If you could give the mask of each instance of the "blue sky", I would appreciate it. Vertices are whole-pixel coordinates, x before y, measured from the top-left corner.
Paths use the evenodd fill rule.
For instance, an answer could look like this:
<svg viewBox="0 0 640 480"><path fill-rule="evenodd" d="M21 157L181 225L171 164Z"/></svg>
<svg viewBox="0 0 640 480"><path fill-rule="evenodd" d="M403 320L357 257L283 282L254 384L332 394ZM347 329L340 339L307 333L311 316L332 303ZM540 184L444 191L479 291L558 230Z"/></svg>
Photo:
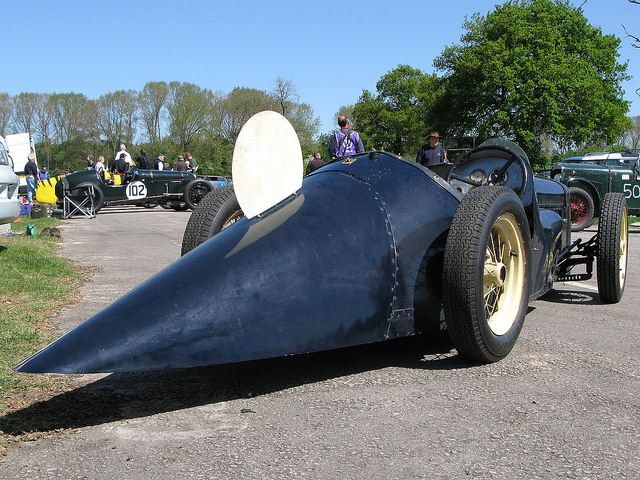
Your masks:
<svg viewBox="0 0 640 480"><path fill-rule="evenodd" d="M364 89L374 92L379 78L402 63L429 73L433 72L432 61L446 46L459 42L464 18L476 12L485 14L501 2L481 0L451 0L445 2L397 0L393 1L372 0L352 2L288 0L239 0L228 2L197 0L174 2L163 0L96 1L92 0L14 0L3 5L2 63L6 69L0 80L0 92L83 93L91 99L121 89L140 90L149 81L187 81L212 90L227 93L237 86L271 90L277 77L291 80L300 94L300 100L309 104L322 122L321 132L332 130L338 107L355 103ZM627 100L633 101L629 115L640 115L640 97L634 92L640 85L640 49L632 48L632 39L626 38L622 26L640 38L640 7L625 0L587 0L582 9L592 25L600 26L605 34L615 34L622 39L620 62L629 61L629 73L635 78L624 84ZM573 5L581 5L584 0L576 0Z"/></svg>

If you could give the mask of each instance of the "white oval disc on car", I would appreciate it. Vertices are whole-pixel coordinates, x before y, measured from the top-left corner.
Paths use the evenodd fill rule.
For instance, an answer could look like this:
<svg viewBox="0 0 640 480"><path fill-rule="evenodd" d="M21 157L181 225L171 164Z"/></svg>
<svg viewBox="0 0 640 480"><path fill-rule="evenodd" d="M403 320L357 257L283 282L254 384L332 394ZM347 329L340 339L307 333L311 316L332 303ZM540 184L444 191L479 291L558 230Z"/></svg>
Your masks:
<svg viewBox="0 0 640 480"><path fill-rule="evenodd" d="M250 218L260 214L297 191L302 185L303 171L302 152L298 137L293 127L285 117L274 111L264 111L256 114L249 119L242 128L237 138L233 154L232 169L233 186L240 206L246 217Z"/></svg>
<svg viewBox="0 0 640 480"><path fill-rule="evenodd" d="M146 186L143 182L139 181L135 181L130 183L126 186L126 197L131 200L142 199L147 196L147 190Z"/></svg>

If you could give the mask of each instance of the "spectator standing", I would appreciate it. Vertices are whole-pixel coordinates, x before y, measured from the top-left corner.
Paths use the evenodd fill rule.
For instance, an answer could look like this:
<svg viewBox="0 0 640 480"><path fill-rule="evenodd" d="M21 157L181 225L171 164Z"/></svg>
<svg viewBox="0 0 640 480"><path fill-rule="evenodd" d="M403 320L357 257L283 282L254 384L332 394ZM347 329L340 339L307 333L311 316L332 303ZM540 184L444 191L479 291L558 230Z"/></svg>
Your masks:
<svg viewBox="0 0 640 480"><path fill-rule="evenodd" d="M175 164L174 162L173 170L176 171L187 171L187 164L184 159L184 158L181 154L180 156L179 154L178 159Z"/></svg>
<svg viewBox="0 0 640 480"><path fill-rule="evenodd" d="M195 174L198 169L198 164L191 154L187 152L185 155L186 161L189 165L190 166L190 170Z"/></svg>
<svg viewBox="0 0 640 480"><path fill-rule="evenodd" d="M140 155L136 160L139 169L147 170L151 170L151 161L149 157L147 156L147 152L144 148L140 150Z"/></svg>
<svg viewBox="0 0 640 480"><path fill-rule="evenodd" d="M50 174L47 168L47 164L43 164L40 169L39 173L39 177L40 181L44 181L45 180L50 179Z"/></svg>
<svg viewBox="0 0 640 480"><path fill-rule="evenodd" d="M133 164L131 156L126 150L126 146L124 144L120 144L119 149L119 150L115 156L114 161L114 162L120 159L122 154L125 154L124 160L130 167Z"/></svg>
<svg viewBox="0 0 640 480"><path fill-rule="evenodd" d="M86 159L87 161L87 165L86 170L94 170L95 168L94 159L92 155L87 155Z"/></svg>
<svg viewBox="0 0 640 480"><path fill-rule="evenodd" d="M24 169L26 177L27 187L27 198L28 204L32 204L34 195L36 191L38 180L39 182L39 174L37 166L35 162L35 154L31 152L28 156L28 161L25 166Z"/></svg>
<svg viewBox="0 0 640 480"><path fill-rule="evenodd" d="M442 163L447 161L446 153L442 147L438 144L441 138L438 132L431 132L427 139L428 143L421 146L416 158L416 162L424 166Z"/></svg>
<svg viewBox="0 0 640 480"><path fill-rule="evenodd" d="M329 157L333 158L342 156L346 156L364 152L364 148L358 132L350 129L350 120L345 116L340 116L338 120L338 125L341 130L336 131L331 140L328 150Z"/></svg>
<svg viewBox="0 0 640 480"><path fill-rule="evenodd" d="M165 157L163 154L159 154L157 158L154 165L154 169L157 170L162 170L164 169L164 165Z"/></svg>
<svg viewBox="0 0 640 480"><path fill-rule="evenodd" d="M325 165L325 162L322 160L320 152L315 152L314 154L314 158L311 160L307 166L306 173L307 175L321 167Z"/></svg>
<svg viewBox="0 0 640 480"><path fill-rule="evenodd" d="M95 169L97 173L100 177L104 179L104 173L105 169L104 160L105 162L104 156L98 156L97 161L95 165Z"/></svg>
<svg viewBox="0 0 640 480"><path fill-rule="evenodd" d="M163 170L167 170L167 171L171 170L170 165L168 161L166 161L164 162L164 166Z"/></svg>

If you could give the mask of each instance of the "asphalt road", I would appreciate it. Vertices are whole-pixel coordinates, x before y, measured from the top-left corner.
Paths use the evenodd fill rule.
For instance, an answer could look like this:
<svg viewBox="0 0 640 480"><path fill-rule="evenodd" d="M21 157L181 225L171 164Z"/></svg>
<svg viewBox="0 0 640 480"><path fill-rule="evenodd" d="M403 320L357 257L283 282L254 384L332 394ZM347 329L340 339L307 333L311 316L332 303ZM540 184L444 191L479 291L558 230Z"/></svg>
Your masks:
<svg viewBox="0 0 640 480"><path fill-rule="evenodd" d="M601 305L595 283L556 285L557 289L531 304L523 332L513 352L502 362L481 366L464 362L442 345L408 339L331 352L225 366L148 373L77 376L77 389L13 414L11 421L27 423L29 418L48 418L42 427L59 431L48 438L12 444L0 463L0 479L93 479L234 478L387 479L391 478L610 479L640 479L640 393L638 347L640 331L637 301L639 291L640 231L630 232L629 272L624 300L618 305ZM125 207L104 209L95 219L72 219L62 232L65 256L101 268L82 290L83 301L56 318L64 332L177 259L188 212Z"/></svg>

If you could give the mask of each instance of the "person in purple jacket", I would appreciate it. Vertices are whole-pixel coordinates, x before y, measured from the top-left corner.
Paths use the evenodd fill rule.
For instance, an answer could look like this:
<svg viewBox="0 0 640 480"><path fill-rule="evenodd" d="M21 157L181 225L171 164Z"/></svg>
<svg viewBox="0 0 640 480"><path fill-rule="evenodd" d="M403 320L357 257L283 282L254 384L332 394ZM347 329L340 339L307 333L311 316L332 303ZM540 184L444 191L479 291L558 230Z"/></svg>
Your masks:
<svg viewBox="0 0 640 480"><path fill-rule="evenodd" d="M338 120L338 124L340 128L332 137L328 150L328 154L330 158L352 155L364 152L363 144L358 132L350 129L350 120L345 116L340 116Z"/></svg>

